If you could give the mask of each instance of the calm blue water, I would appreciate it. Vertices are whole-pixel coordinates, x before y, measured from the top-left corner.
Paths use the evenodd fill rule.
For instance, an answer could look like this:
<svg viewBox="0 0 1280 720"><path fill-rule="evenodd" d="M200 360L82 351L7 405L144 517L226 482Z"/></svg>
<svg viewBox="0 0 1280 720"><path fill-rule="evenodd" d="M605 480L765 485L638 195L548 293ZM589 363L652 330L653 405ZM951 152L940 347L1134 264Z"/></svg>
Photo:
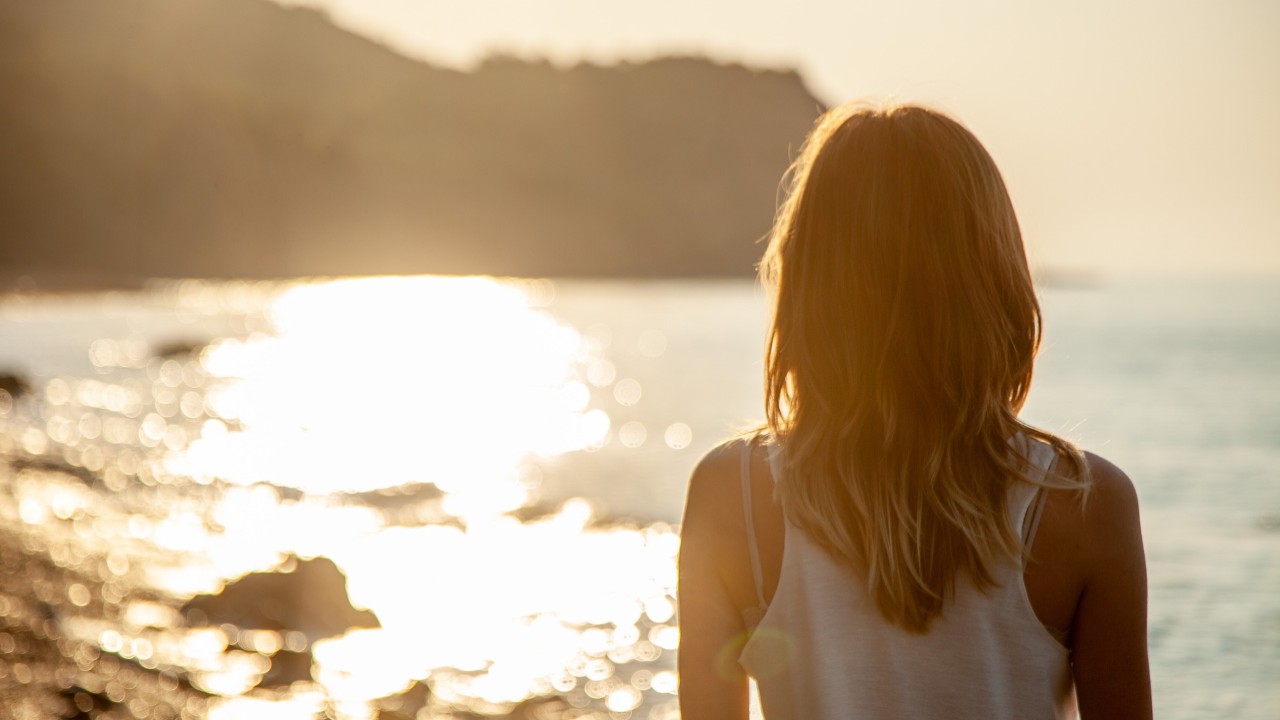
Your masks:
<svg viewBox="0 0 1280 720"><path fill-rule="evenodd" d="M628 717L671 717L670 656L658 636L669 625L669 527L678 522L688 473L700 455L733 431L759 422L764 300L747 282L540 282L465 287L413 279L291 294L290 285L174 284L131 295L11 299L0 305L0 367L26 375L44 405L12 404L1 417L7 457L58 452L82 465L108 469L123 452L165 462L159 486L182 487L204 472L231 496L261 480L316 496L424 481L438 483L455 504L422 512L422 527L444 517L478 529L518 505L547 508L563 521L583 509L568 499L587 498L597 520L545 546L544 554L582 555L543 568L595 604L574 611L615 635L569 637L565 658L608 663L608 671L557 672L523 659L526 677L500 689L446 682L451 657L405 657L405 678L432 673L442 692L499 703L552 690ZM1109 458L1132 476L1140 495L1150 571L1150 640L1157 715L1167 718L1231 717L1264 720L1280 717L1280 306L1280 283L1260 280L1201 282L1117 280L1092 289L1044 289L1045 343L1025 418ZM394 622L399 608L378 595L405 590L375 568L361 542L409 551L439 538L391 532L385 517L335 546L333 538L282 539L265 554L216 555L202 535L182 546L183 562L208 555L207 577L224 579L271 565L281 552L333 555L367 605ZM12 506L34 537L57 525L61 498L30 495L11 482ZM622 611L581 576L608 570L613 586L628 584L627 563L648 568ZM150 357L158 343L240 338L196 355L188 369ZM228 463L229 454L248 459L262 443L298 452L298 464ZM203 578L155 573L146 581L178 597L199 590ZM570 623L569 595L548 597L536 612ZM462 549L479 564L500 562L468 529ZM505 529L517 543L549 543L541 525ZM297 512L293 505L257 493L266 513ZM108 384L139 402L102 402ZM440 632L405 614L405 633ZM498 619L535 610L503 606L489 610ZM303 457L321 458L306 474L295 472ZM71 397L52 405L47 394Z"/></svg>

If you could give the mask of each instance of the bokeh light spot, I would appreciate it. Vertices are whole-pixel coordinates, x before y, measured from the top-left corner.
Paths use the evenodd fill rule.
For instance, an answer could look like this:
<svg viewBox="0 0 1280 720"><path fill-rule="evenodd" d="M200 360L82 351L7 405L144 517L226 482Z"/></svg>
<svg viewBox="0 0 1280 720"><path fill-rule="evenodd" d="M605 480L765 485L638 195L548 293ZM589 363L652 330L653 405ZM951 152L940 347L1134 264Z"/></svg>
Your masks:
<svg viewBox="0 0 1280 720"><path fill-rule="evenodd" d="M72 604L78 607L84 607L88 605L91 599L90 593L87 587L79 583L73 583L68 587L67 592L68 598Z"/></svg>
<svg viewBox="0 0 1280 720"><path fill-rule="evenodd" d="M606 359L596 359L589 364L587 368L587 378L590 383L597 387L605 387L613 383L617 374L615 365L610 361Z"/></svg>
<svg viewBox="0 0 1280 720"><path fill-rule="evenodd" d="M688 424L681 422L676 422L667 427L664 434L664 439L666 443L670 448L678 450L689 446L692 441L692 429Z"/></svg>
<svg viewBox="0 0 1280 720"><path fill-rule="evenodd" d="M626 406L634 406L639 402L642 396L642 387L638 380L631 378L625 378L618 381L614 388L614 396L616 401L620 404Z"/></svg>
<svg viewBox="0 0 1280 720"><path fill-rule="evenodd" d="M618 433L619 440L625 447L632 448L637 448L641 446L645 443L647 436L647 431L644 425L638 421L629 421L620 427Z"/></svg>

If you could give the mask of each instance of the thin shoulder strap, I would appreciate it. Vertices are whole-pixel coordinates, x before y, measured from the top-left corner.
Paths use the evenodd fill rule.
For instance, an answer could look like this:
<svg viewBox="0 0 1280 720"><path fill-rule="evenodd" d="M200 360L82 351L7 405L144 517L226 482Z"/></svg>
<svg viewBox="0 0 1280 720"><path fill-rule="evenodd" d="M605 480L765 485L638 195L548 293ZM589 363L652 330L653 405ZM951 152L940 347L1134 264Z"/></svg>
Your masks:
<svg viewBox="0 0 1280 720"><path fill-rule="evenodd" d="M763 592L763 582L761 564L754 525L750 471L751 455L754 439L748 439L743 445L741 456L741 474L744 514L748 548L757 599L762 608L766 603Z"/></svg>
<svg viewBox="0 0 1280 720"><path fill-rule="evenodd" d="M1036 488L1035 495L1029 513L1023 540L1024 547L1030 549L1034 541L1047 495L1045 488Z"/></svg>
<svg viewBox="0 0 1280 720"><path fill-rule="evenodd" d="M1028 513L1029 515L1023 540L1024 547L1028 549L1032 547L1041 518L1048 493L1045 487L1038 487ZM1055 451L1050 461L1040 474L1042 479L1051 472L1052 467L1056 466L1058 458Z"/></svg>

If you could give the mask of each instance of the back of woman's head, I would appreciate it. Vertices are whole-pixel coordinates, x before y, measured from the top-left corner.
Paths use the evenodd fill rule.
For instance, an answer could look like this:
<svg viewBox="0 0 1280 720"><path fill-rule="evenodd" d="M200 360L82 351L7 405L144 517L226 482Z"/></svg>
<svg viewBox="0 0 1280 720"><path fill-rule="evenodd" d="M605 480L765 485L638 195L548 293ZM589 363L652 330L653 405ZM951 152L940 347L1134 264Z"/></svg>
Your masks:
<svg viewBox="0 0 1280 720"><path fill-rule="evenodd" d="M829 111L817 124L792 170L789 194L779 213L761 273L775 295L767 361L766 408L769 427L784 440L788 471L778 489L789 517L866 574L870 590L888 619L920 632L939 611L958 574L968 573L981 588L992 584L991 566L1001 556L1020 552L1019 540L1007 517L1006 491L1026 467L1009 442L1020 432L1047 439L1078 465L1079 454L1069 444L1023 425L1016 418L1029 389L1040 333L1040 313L1011 200L993 160L970 132L949 117L921 107L848 105Z"/></svg>

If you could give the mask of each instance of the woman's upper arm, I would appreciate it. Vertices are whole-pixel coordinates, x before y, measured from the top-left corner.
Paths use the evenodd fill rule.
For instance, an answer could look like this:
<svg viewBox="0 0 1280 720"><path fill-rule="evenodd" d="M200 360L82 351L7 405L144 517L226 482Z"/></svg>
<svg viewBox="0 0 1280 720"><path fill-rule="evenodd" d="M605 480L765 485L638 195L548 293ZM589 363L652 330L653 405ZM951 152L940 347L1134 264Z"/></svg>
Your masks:
<svg viewBox="0 0 1280 720"><path fill-rule="evenodd" d="M678 599L681 636L678 658L681 714L684 720L744 720L747 716L747 684L745 675L736 661L746 636L743 622L723 582L728 544L743 530L742 521L735 522L732 512L735 505L741 515L741 502L733 503L737 476L736 451L740 446L733 444L712 452L701 462L691 478L681 532Z"/></svg>
<svg viewBox="0 0 1280 720"><path fill-rule="evenodd" d="M1147 646L1147 577L1137 498L1132 482L1120 469L1092 454L1088 458L1095 485L1083 512L1084 545L1087 549L1084 584L1073 627L1072 660L1081 720L1104 718L1152 718L1152 705Z"/></svg>

